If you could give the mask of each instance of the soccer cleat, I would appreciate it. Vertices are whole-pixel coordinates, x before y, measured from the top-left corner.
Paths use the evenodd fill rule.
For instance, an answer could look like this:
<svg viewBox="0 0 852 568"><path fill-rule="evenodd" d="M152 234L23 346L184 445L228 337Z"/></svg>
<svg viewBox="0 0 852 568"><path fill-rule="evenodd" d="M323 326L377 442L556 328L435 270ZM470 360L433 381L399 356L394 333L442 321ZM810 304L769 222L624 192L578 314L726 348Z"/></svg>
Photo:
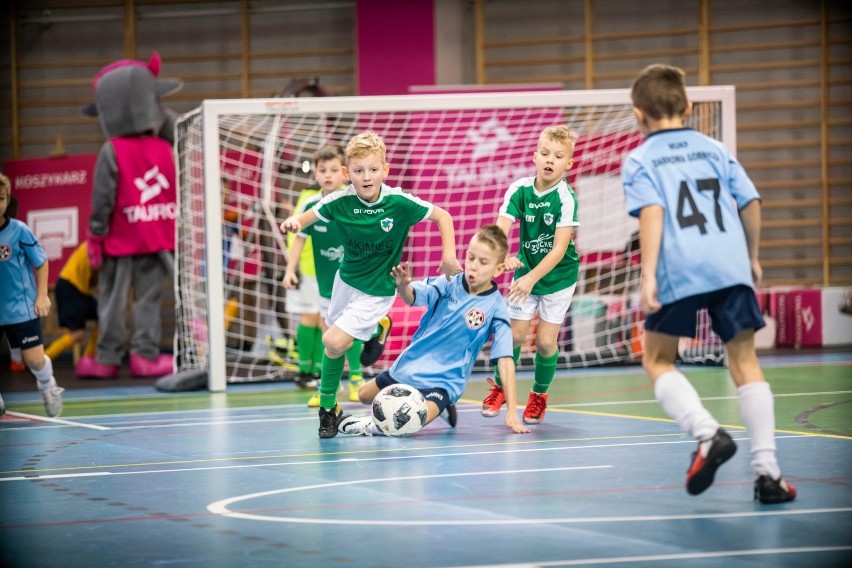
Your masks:
<svg viewBox="0 0 852 568"><path fill-rule="evenodd" d="M294 341L290 338L276 338L266 335L267 353L267 358L274 364L288 368L294 368L292 361L298 361L298 356L294 349Z"/></svg>
<svg viewBox="0 0 852 568"><path fill-rule="evenodd" d="M451 428L455 428L457 424L457 419L458 419L456 406L451 403L439 415L439 417L448 423Z"/></svg>
<svg viewBox="0 0 852 568"><path fill-rule="evenodd" d="M347 416L342 419L338 426L338 432L344 434L349 435L372 436L373 432L372 428L373 424L373 419L371 415L366 415L364 416Z"/></svg>
<svg viewBox="0 0 852 568"><path fill-rule="evenodd" d="M485 379L492 385L489 393L483 401L481 408L481 415L488 417L498 416L505 401L505 394L502 387L497 385L492 378Z"/></svg>
<svg viewBox="0 0 852 568"><path fill-rule="evenodd" d="M703 492L712 485L716 470L736 453L737 445L723 428L719 428L716 433L711 439L699 442L697 450L692 455L691 465L687 472L686 490L690 495L697 495Z"/></svg>
<svg viewBox="0 0 852 568"><path fill-rule="evenodd" d="M788 483L781 477L776 480L767 475L761 475L755 480L754 487L754 500L758 501L763 504L775 504L795 500L797 493L795 487Z"/></svg>
<svg viewBox="0 0 852 568"><path fill-rule="evenodd" d="M362 378L353 380L354 379L349 379L349 400L352 402L360 402L359 389L365 384L365 380Z"/></svg>
<svg viewBox="0 0 852 568"><path fill-rule="evenodd" d="M541 394L530 391L530 393L526 407L523 414L523 422L526 424L538 424L542 422L546 412L547 403L548 397L547 393Z"/></svg>
<svg viewBox="0 0 852 568"><path fill-rule="evenodd" d="M318 434L320 438L331 438L337 435L339 424L348 416L344 416L341 407L337 403L333 409L327 409L320 407L318 412L320 423Z"/></svg>
<svg viewBox="0 0 852 568"><path fill-rule="evenodd" d="M320 394L318 390L316 393L312 395L310 399L308 400L307 405L310 408L318 408L320 405Z"/></svg>
<svg viewBox="0 0 852 568"><path fill-rule="evenodd" d="M384 352L386 340L392 328L392 320L388 315L381 318L378 324L382 331L364 343L363 350L360 357L360 361L363 367L368 367L377 362Z"/></svg>
<svg viewBox="0 0 852 568"><path fill-rule="evenodd" d="M16 360L11 360L9 368L11 373L15 373L24 372L27 368L25 362L21 360L20 361Z"/></svg>
<svg viewBox="0 0 852 568"><path fill-rule="evenodd" d="M64 389L58 386L55 383L45 388L41 389L41 394L44 404L45 411L48 417L56 417L60 415L63 407L62 396Z"/></svg>
<svg viewBox="0 0 852 568"><path fill-rule="evenodd" d="M294 377L294 382L299 389L305 390L309 390L316 389L318 384L317 378L309 373L303 372L299 372L295 378Z"/></svg>

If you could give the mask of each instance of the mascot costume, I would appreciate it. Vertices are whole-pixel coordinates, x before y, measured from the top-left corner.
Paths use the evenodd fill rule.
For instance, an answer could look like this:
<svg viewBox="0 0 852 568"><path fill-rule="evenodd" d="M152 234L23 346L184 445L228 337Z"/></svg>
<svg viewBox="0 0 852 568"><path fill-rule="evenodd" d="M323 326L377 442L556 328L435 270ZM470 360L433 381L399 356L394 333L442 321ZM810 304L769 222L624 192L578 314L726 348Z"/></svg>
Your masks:
<svg viewBox="0 0 852 568"><path fill-rule="evenodd" d="M112 63L100 70L94 79L95 103L83 109L83 113L99 117L102 128L108 139L101 148L96 164L93 181L92 210L87 241L89 258L92 268L100 270L99 279L98 312L100 333L96 357L82 357L75 368L78 376L108 379L117 377L124 355L126 305L131 287L133 291L133 326L129 361L130 375L136 377L156 377L174 372L172 355L160 354L161 322L161 297L164 280L172 274L175 243L175 221L177 216L175 172L170 124L173 119L160 103L160 97L182 87L180 80L158 81L160 58L155 52L149 61L123 60Z"/></svg>

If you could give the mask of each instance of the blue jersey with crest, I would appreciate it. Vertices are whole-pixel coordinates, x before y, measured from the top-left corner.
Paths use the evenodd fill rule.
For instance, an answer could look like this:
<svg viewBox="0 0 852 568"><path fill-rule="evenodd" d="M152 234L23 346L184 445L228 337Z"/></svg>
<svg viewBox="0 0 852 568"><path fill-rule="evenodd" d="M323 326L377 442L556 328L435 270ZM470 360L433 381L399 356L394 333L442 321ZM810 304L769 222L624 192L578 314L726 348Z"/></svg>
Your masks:
<svg viewBox="0 0 852 568"><path fill-rule="evenodd" d="M745 235L738 211L760 195L742 167L723 144L690 128L655 131L624 160L622 175L628 213L637 217L643 207L658 205L664 209L664 228L657 270L658 298L663 305L691 296L740 284L754 286Z"/></svg>
<svg viewBox="0 0 852 568"><path fill-rule="evenodd" d="M42 266L47 260L45 252L27 225L16 219L0 217L0 325L23 323L40 317L35 313L35 303L37 291L34 269Z"/></svg>
<svg viewBox="0 0 852 568"><path fill-rule="evenodd" d="M476 359L485 342L493 335L490 357L494 363L499 357L513 357L511 330L506 304L495 283L489 291L476 295L470 294L463 272L454 276L449 283L443 275L410 284L416 293L413 305L428 307L411 342L389 369L389 373L396 381L418 388L443 388L449 393L452 403L460 398L470 377Z"/></svg>

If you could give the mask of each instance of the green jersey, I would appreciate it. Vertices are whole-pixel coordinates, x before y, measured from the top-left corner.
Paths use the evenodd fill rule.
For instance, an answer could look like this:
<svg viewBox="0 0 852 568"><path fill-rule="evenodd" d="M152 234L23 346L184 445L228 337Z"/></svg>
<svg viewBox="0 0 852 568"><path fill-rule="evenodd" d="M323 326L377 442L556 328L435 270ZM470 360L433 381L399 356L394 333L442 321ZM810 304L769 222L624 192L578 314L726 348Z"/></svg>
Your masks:
<svg viewBox="0 0 852 568"><path fill-rule="evenodd" d="M298 234L312 242L313 256L320 296L327 299L331 297L334 279L344 257L343 237L337 224L318 220ZM324 197L321 193L312 197L304 202L304 210L309 210Z"/></svg>
<svg viewBox="0 0 852 568"><path fill-rule="evenodd" d="M335 192L322 199L313 209L319 220L337 226L343 238L343 260L339 269L341 279L349 285L362 292L373 296L394 296L396 292L395 280L390 276L391 268L400 262L404 245L411 227L430 216L433 208L432 204L405 193L399 188L392 188L383 184L377 202L369 203L362 201L351 184L344 190Z"/></svg>
<svg viewBox="0 0 852 568"><path fill-rule="evenodd" d="M575 194L565 180L561 180L551 188L543 192L538 192L534 187L535 177L518 179L508 189L499 212L501 216L520 221L520 244L518 256L524 266L515 271L514 278L517 279L525 275L538 265L541 261L553 248L556 227L579 226L577 211L577 200ZM579 258L572 238L565 255L555 267L535 284L531 293L535 295L545 295L568 288L577 282L579 266Z"/></svg>

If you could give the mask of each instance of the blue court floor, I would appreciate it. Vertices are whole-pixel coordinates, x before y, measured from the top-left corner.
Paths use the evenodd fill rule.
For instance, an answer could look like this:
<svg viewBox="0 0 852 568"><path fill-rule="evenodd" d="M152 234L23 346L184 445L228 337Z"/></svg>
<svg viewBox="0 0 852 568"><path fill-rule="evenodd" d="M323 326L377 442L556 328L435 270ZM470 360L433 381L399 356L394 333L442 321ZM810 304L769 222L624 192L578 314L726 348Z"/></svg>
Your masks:
<svg viewBox="0 0 852 568"><path fill-rule="evenodd" d="M763 362L776 395L778 455L786 478L799 488L798 500L770 507L753 502L748 440L736 414L736 398L722 368L688 371L706 402L739 444L739 452L718 473L715 485L697 498L683 490L684 474L695 444L661 414L640 368L564 371L551 388L551 404L544 422L527 435L512 434L499 418L482 418L478 403L486 389L483 377L475 377L464 396L456 430L437 420L412 438L346 437L318 440L316 411L304 406L308 395L287 384L235 385L225 394L193 393L163 394L148 386L68 391L62 419L45 420L34 393L11 393L5 397L9 411L0 424L0 566L9 567L179 566L184 567L401 567L662 566L666 567L851 566L852 556L852 355L768 359ZM345 402L348 412L363 413L367 407ZM522 377L520 392L529 391L530 377Z"/></svg>

